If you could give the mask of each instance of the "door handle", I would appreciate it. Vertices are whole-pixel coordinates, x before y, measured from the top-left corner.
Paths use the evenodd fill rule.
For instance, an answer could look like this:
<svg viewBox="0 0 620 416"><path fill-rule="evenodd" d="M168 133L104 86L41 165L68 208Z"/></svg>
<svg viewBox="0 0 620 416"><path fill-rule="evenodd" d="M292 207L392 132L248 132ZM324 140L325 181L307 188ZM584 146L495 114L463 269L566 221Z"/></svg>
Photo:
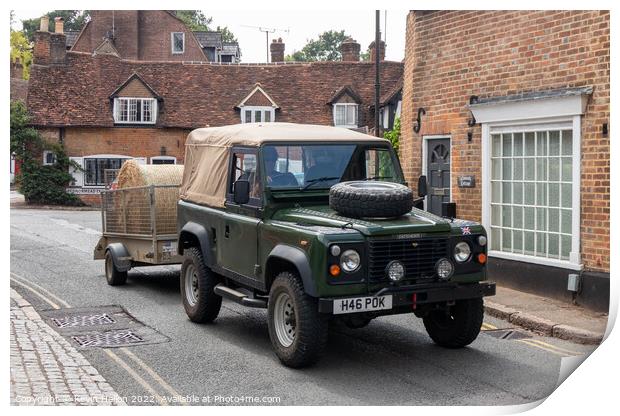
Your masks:
<svg viewBox="0 0 620 416"><path fill-rule="evenodd" d="M229 238L230 233L230 229L229 225L225 225L225 238Z"/></svg>

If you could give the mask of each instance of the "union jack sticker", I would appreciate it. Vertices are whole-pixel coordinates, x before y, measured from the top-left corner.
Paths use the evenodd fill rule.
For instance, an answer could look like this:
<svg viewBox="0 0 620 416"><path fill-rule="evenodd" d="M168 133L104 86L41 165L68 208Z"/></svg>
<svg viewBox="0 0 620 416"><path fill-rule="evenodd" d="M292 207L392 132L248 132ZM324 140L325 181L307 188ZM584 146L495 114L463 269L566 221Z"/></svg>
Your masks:
<svg viewBox="0 0 620 416"><path fill-rule="evenodd" d="M465 226L467 227L461 227L462 233L462 235L471 235L471 230L469 226Z"/></svg>

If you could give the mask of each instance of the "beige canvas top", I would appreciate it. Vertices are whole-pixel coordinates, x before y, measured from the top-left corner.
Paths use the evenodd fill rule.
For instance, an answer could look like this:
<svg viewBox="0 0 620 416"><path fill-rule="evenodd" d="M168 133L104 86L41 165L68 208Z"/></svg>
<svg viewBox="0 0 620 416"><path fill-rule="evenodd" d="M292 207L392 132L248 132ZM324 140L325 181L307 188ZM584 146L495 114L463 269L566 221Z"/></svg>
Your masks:
<svg viewBox="0 0 620 416"><path fill-rule="evenodd" d="M269 142L351 142L355 143L364 142L387 142L387 140L371 136L344 128L324 126L288 123L248 123L227 126L196 129L191 132L186 140L185 159L185 166L180 193L180 198L184 200L215 207L224 207L227 185L229 148L233 146L247 146L256 147Z"/></svg>

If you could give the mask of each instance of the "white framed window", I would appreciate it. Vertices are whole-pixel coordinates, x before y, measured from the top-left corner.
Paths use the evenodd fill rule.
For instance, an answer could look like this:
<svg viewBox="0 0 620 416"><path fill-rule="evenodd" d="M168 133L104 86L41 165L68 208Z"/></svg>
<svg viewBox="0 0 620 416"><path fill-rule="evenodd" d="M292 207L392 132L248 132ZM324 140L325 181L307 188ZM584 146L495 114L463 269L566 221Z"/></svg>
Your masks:
<svg viewBox="0 0 620 416"><path fill-rule="evenodd" d="M341 127L354 128L358 127L358 104L352 103L337 103L333 105L333 110L334 126Z"/></svg>
<svg viewBox="0 0 620 416"><path fill-rule="evenodd" d="M53 151L49 150L44 150L43 153L43 165L52 165L56 163L56 157Z"/></svg>
<svg viewBox="0 0 620 416"><path fill-rule="evenodd" d="M150 158L150 164L176 164L177 160L176 157L170 156L156 156Z"/></svg>
<svg viewBox="0 0 620 416"><path fill-rule="evenodd" d="M153 98L118 97L114 99L114 121L118 124L155 124L157 116L157 100Z"/></svg>
<svg viewBox="0 0 620 416"><path fill-rule="evenodd" d="M185 40L185 33L183 32L172 32L171 35L171 42L172 54L183 54L184 52Z"/></svg>
<svg viewBox="0 0 620 416"><path fill-rule="evenodd" d="M241 112L241 122L244 123L262 122L266 123L271 122L275 122L275 108L268 106L244 106L240 108Z"/></svg>
<svg viewBox="0 0 620 416"><path fill-rule="evenodd" d="M476 104L469 107L477 121L482 124L482 220L489 237L489 256L575 270L582 270L580 249L581 122L592 88L581 88L562 90L557 93L548 93L541 98L509 100Z"/></svg>

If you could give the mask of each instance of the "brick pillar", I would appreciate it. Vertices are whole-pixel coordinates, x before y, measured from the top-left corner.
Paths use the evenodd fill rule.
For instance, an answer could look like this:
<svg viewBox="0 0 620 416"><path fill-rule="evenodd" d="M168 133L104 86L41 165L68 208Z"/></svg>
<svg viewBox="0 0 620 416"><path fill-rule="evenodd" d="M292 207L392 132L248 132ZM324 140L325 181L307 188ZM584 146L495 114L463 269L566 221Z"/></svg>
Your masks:
<svg viewBox="0 0 620 416"><path fill-rule="evenodd" d="M273 39L273 40L270 46L271 58L271 62L284 62L284 55L285 45L280 37L279 39Z"/></svg>
<svg viewBox="0 0 620 416"><path fill-rule="evenodd" d="M386 60L385 59L385 43L384 41L380 41L379 46L379 57L380 61ZM375 47L375 43L374 41L369 45L370 55L370 62L375 62L375 52L376 54Z"/></svg>
<svg viewBox="0 0 620 416"><path fill-rule="evenodd" d="M340 48L342 57L342 61L349 62L358 62L360 58L360 44L355 41L355 40L351 38L346 38L342 43Z"/></svg>

